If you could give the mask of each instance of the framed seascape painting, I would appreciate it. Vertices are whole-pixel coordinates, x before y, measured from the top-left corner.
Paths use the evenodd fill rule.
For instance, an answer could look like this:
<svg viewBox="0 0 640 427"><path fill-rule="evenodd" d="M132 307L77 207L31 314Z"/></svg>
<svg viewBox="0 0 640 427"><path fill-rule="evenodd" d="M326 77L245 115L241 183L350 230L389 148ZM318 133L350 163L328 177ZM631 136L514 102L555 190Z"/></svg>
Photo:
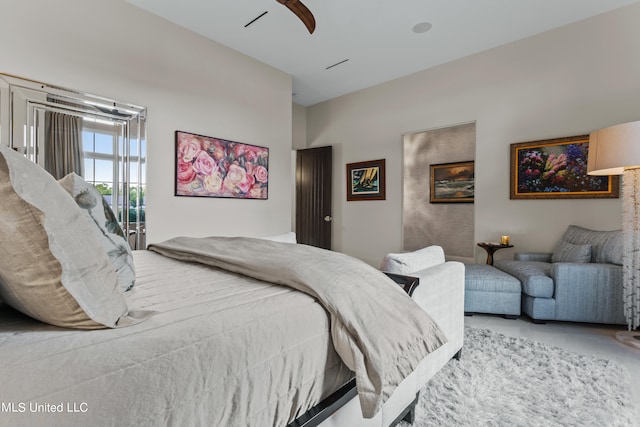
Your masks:
<svg viewBox="0 0 640 427"><path fill-rule="evenodd" d="M176 157L175 169L176 173L175 188L175 196L215 197L226 198L261 199L267 199L269 175L268 171L269 157L269 152L268 148L180 131L175 131Z"/></svg>
<svg viewBox="0 0 640 427"><path fill-rule="evenodd" d="M385 159L346 164L347 188L347 201L368 200L385 200L386 194L385 169Z"/></svg>
<svg viewBox="0 0 640 427"><path fill-rule="evenodd" d="M459 162L430 165L430 203L474 203L474 161Z"/></svg>
<svg viewBox="0 0 640 427"><path fill-rule="evenodd" d="M619 176L587 176L587 161L589 145L589 135L584 135L544 140L511 144L511 160L510 199L560 199L583 198L619 198Z"/></svg>

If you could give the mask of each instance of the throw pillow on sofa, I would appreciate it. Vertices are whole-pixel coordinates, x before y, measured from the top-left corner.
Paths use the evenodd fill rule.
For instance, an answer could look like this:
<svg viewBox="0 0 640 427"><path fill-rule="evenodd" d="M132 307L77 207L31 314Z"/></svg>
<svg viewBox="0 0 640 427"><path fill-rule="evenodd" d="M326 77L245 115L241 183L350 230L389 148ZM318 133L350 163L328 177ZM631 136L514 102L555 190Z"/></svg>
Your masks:
<svg viewBox="0 0 640 427"><path fill-rule="evenodd" d="M589 263L591 260L591 245L585 244L582 245L569 243L570 242L561 241L553 252L551 260L554 263L559 262L582 263Z"/></svg>
<svg viewBox="0 0 640 427"><path fill-rule="evenodd" d="M561 240L567 242L580 245L585 244L591 245L591 262L600 263L609 263L622 265L623 247L623 241L622 230L602 231L589 229L575 225L569 225Z"/></svg>

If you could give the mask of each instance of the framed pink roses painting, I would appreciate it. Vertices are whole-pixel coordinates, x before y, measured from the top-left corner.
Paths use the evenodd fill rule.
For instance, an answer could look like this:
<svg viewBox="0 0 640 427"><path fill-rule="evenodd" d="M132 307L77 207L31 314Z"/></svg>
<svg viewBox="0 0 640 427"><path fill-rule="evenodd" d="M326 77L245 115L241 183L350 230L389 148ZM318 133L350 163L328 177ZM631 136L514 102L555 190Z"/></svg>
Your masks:
<svg viewBox="0 0 640 427"><path fill-rule="evenodd" d="M176 149L176 175L175 196L213 197L255 199L268 199L268 170L269 148L257 146L180 131L175 131Z"/></svg>

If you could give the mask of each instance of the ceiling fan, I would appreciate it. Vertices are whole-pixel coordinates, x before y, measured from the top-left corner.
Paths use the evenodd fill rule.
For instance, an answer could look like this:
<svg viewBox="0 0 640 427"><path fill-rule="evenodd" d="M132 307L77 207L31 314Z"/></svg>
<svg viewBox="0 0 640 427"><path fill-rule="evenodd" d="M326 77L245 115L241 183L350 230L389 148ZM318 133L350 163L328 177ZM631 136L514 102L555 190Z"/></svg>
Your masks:
<svg viewBox="0 0 640 427"><path fill-rule="evenodd" d="M311 35L315 31L315 18L311 12L301 1L297 0L276 0L277 2L282 4L295 14L304 24L307 28Z"/></svg>

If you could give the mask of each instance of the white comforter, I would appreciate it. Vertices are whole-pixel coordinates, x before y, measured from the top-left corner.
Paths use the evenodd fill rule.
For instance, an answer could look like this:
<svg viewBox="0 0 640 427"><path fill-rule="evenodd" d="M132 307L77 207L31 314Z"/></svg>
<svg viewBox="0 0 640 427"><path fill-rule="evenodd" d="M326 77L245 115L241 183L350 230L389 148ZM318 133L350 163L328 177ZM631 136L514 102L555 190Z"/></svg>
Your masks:
<svg viewBox="0 0 640 427"><path fill-rule="evenodd" d="M0 303L0 427L70 426L157 427L161 426L246 427L284 426L348 381L353 375L332 349L328 315L321 305L303 293L203 265L180 262L149 251L134 251L137 280L135 287L125 294L129 307L156 311L150 319L131 327L90 331L69 330L40 323Z"/></svg>
<svg viewBox="0 0 640 427"><path fill-rule="evenodd" d="M401 381L412 372L423 358L446 342L446 338L432 319L384 274L361 261L346 255L309 246L275 242L261 239L216 237L202 238L179 237L159 244L150 245L149 249L177 259L207 264L269 282L285 285L317 298L331 315L333 343L337 352L348 367L354 370L363 416L368 419L375 414Z"/></svg>
<svg viewBox="0 0 640 427"><path fill-rule="evenodd" d="M366 267L350 272L341 255L316 258L315 249L299 249L314 254L309 263L317 265L300 275L319 275L330 272L325 280L336 295L327 297L330 308L324 308L314 297L291 289L204 265L179 261L148 251L134 251L137 280L134 289L125 294L130 309L154 310L156 314L146 321L131 327L90 331L69 330L40 323L0 303L0 426L187 426L284 426L348 381L352 375L333 348L328 312L351 311L356 306L364 310L342 320L349 335L354 337L354 352L360 352L366 368L361 379L373 374L373 384L381 380L383 394L391 391L396 369L407 369L428 350L418 345L415 354L408 343L392 344L404 328L421 332L429 318L414 312L414 305L397 287ZM293 259L294 247L303 245L267 244L247 240L244 244L266 252L280 251L293 270L306 269ZM270 271L289 278L282 268L270 262ZM319 295L332 292L320 289Z"/></svg>

